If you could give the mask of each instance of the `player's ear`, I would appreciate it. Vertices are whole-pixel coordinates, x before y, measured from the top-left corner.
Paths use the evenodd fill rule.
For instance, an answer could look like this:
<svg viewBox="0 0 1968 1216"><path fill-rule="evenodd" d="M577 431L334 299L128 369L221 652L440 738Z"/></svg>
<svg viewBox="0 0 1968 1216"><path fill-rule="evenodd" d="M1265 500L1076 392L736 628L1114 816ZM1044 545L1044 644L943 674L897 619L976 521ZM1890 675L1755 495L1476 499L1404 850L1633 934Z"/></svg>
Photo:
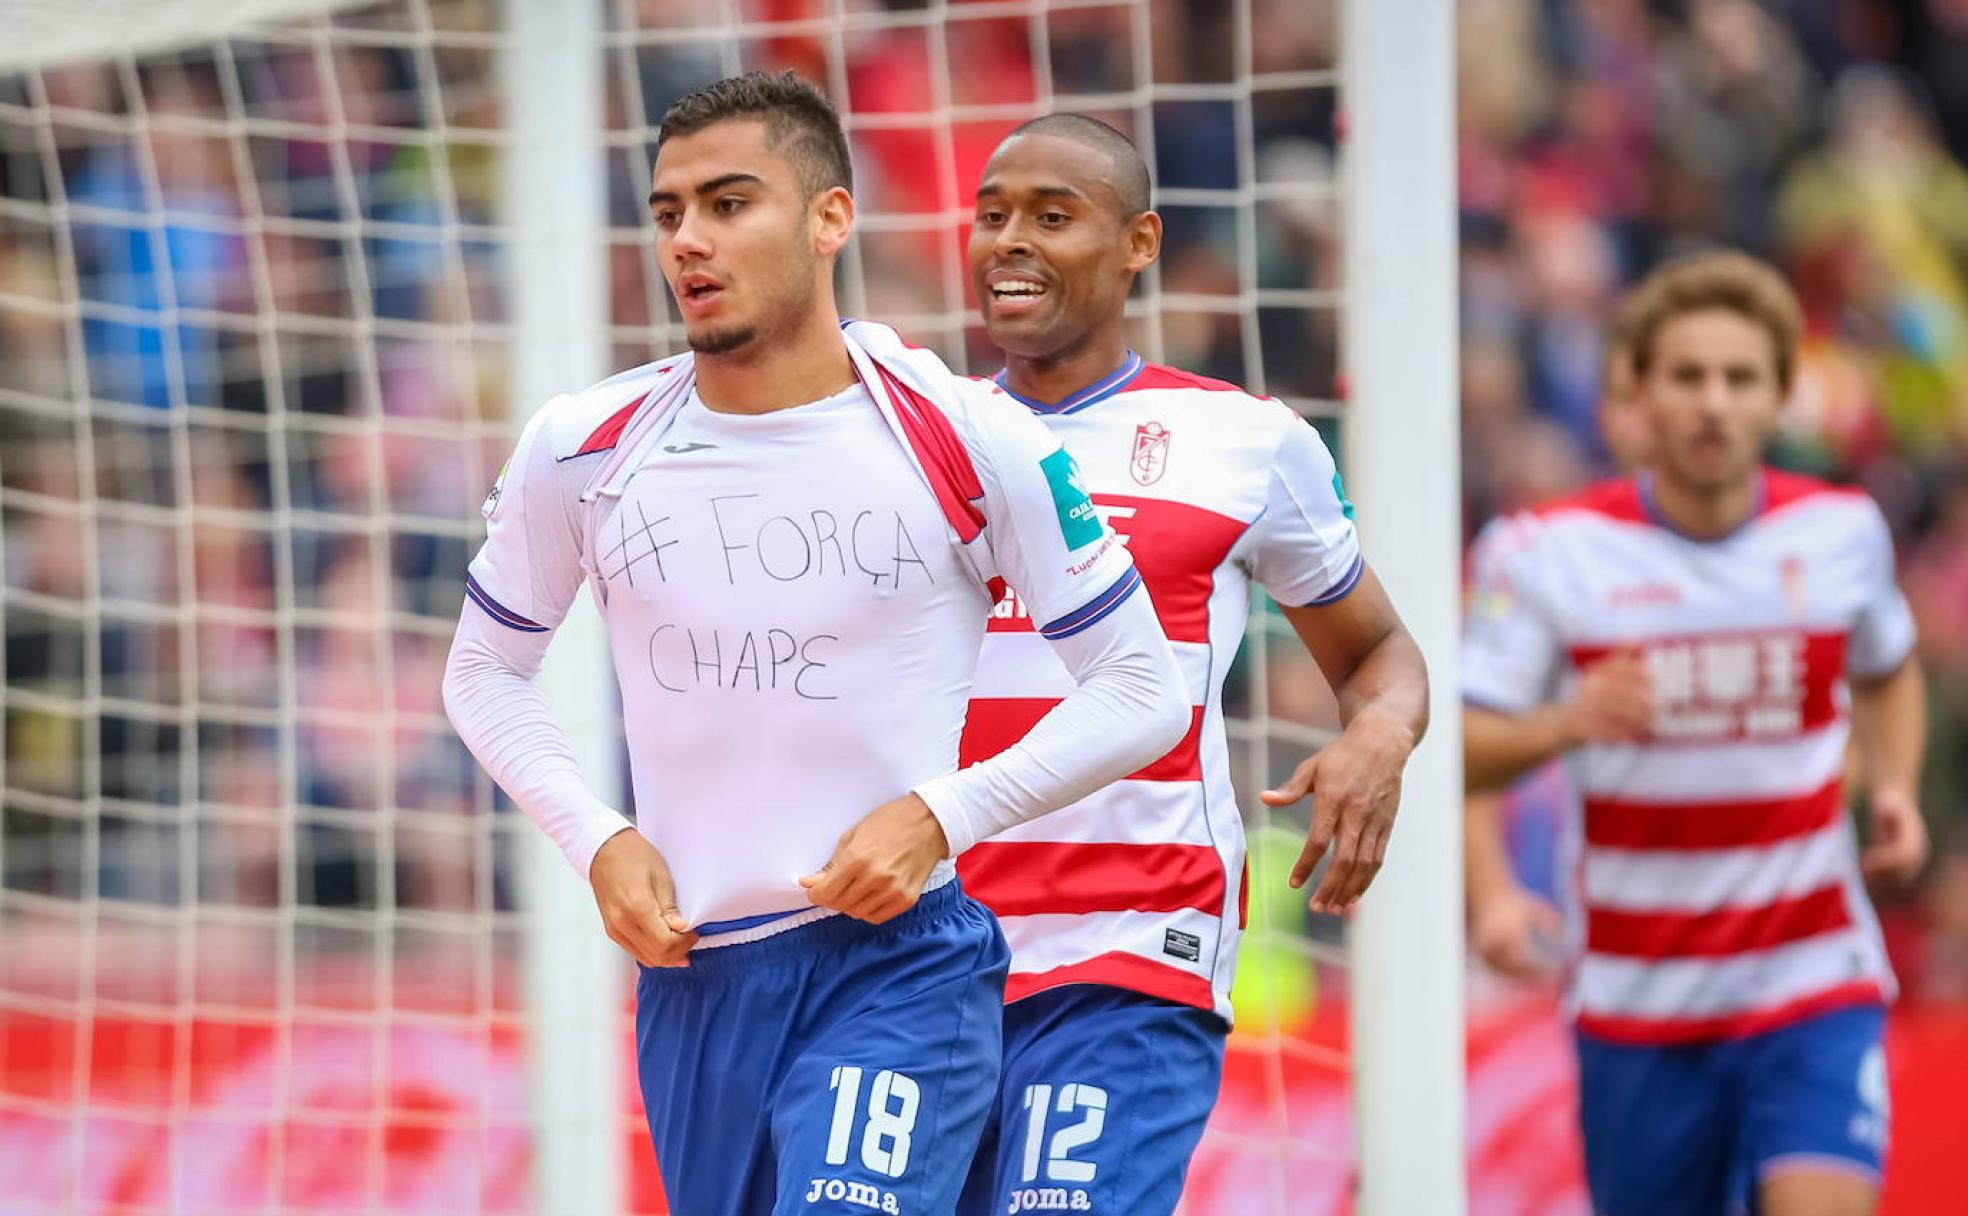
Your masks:
<svg viewBox="0 0 1968 1216"><path fill-rule="evenodd" d="M1126 232L1127 268L1131 273L1139 274L1158 259L1162 245L1163 227L1161 217L1151 210L1142 212L1130 221Z"/></svg>
<svg viewBox="0 0 1968 1216"><path fill-rule="evenodd" d="M851 236L855 217L855 205L851 195L844 187L834 186L814 195L809 208L811 239L815 253L824 258L837 254Z"/></svg>

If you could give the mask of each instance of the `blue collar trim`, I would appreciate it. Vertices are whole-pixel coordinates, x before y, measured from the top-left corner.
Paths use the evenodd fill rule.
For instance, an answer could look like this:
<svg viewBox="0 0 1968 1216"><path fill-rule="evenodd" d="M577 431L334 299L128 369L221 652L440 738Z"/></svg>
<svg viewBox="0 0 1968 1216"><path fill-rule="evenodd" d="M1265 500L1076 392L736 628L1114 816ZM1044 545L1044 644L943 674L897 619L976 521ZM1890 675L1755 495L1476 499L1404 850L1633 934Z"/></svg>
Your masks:
<svg viewBox="0 0 1968 1216"><path fill-rule="evenodd" d="M1047 414L1064 414L1078 412L1112 396L1122 390L1145 367L1145 361L1136 353L1129 349L1118 368L1103 379L1074 393L1057 403L1046 403L1026 397L1009 388L1007 372L1001 370L994 378L994 382L1008 394L1036 412Z"/></svg>

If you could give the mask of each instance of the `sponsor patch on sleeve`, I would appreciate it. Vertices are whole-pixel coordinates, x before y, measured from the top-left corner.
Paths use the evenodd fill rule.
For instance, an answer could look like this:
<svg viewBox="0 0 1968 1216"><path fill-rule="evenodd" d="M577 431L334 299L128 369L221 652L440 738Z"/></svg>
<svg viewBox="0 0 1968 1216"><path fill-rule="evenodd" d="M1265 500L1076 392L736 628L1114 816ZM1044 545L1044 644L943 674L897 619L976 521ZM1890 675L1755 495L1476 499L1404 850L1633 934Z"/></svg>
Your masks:
<svg viewBox="0 0 1968 1216"><path fill-rule="evenodd" d="M1105 533L1088 495L1079 468L1069 453L1062 446L1039 462L1048 483L1062 533L1069 550L1076 550L1099 541Z"/></svg>
<svg viewBox="0 0 1968 1216"><path fill-rule="evenodd" d="M481 506L481 514L488 519L492 518L500 501L510 462L502 466L488 495Z"/></svg>

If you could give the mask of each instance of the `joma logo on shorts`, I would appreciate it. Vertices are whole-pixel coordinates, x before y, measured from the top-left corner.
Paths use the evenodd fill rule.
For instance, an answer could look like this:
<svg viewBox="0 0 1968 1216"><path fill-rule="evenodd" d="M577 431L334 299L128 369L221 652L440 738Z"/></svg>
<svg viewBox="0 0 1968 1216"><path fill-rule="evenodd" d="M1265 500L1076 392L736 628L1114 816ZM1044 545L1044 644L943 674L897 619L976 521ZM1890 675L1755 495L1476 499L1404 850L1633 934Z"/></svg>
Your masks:
<svg viewBox="0 0 1968 1216"><path fill-rule="evenodd" d="M1008 1216L1031 1212L1087 1212L1093 1210L1089 1194L1084 1190L1055 1187L1041 1188L1028 1187L1012 1192Z"/></svg>
<svg viewBox="0 0 1968 1216"><path fill-rule="evenodd" d="M884 1191L869 1183L847 1181L837 1178L812 1178L805 1200L809 1203L823 1199L850 1203L874 1211L899 1216L901 1209L894 1193Z"/></svg>

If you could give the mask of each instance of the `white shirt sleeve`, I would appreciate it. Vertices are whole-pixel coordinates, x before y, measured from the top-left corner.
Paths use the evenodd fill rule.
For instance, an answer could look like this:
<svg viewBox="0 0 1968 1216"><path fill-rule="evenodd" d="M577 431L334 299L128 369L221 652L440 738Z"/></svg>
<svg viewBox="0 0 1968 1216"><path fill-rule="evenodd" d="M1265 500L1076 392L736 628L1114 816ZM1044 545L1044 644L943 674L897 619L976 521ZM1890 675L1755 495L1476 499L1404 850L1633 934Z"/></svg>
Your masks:
<svg viewBox="0 0 1968 1216"><path fill-rule="evenodd" d="M1493 521L1479 536L1474 547L1472 579L1465 608L1461 658L1462 697L1475 707L1522 714L1536 708L1552 694L1559 672L1563 638L1541 604L1529 568L1535 554L1528 520L1506 518Z"/></svg>
<svg viewBox="0 0 1968 1216"><path fill-rule="evenodd" d="M531 420L485 506L489 535L468 569L466 605L446 665L443 688L445 708L460 737L507 794L553 839L584 878L601 843L633 824L595 795L583 776L568 739L533 683L552 637L579 590L583 576L577 510L585 469L558 465L545 438L547 409Z"/></svg>
<svg viewBox="0 0 1968 1216"><path fill-rule="evenodd" d="M1015 746L982 763L925 783L915 790L935 814L956 857L978 840L1082 798L1157 759L1183 738L1191 717L1184 680L1129 555L1095 513L1072 459L1042 423L1005 398L983 401L971 416L976 441L969 446L985 493L987 526L984 537L999 572L1020 593L1078 686Z"/></svg>
<svg viewBox="0 0 1968 1216"><path fill-rule="evenodd" d="M1889 526L1877 508L1868 504L1866 585L1868 593L1853 627L1847 657L1847 674L1861 679L1881 677L1891 674L1904 662L1916 643L1916 627L1910 608L1897 582L1894 550Z"/></svg>
<svg viewBox="0 0 1968 1216"><path fill-rule="evenodd" d="M1250 575L1282 605L1313 606L1337 602L1355 587L1365 569L1350 502L1346 501L1335 462L1315 429L1294 415L1287 423L1272 462L1266 505L1242 542Z"/></svg>

